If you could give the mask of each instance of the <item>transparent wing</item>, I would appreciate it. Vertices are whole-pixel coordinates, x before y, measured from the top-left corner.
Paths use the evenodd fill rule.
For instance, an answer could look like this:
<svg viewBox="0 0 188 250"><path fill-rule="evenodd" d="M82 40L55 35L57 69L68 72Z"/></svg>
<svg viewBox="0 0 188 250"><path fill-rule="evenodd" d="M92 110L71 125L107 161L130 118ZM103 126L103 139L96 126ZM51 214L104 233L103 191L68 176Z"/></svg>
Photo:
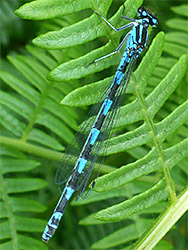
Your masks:
<svg viewBox="0 0 188 250"><path fill-rule="evenodd" d="M99 99L98 97L98 102L92 107L88 115L87 114L87 119L84 123L79 129L75 136L75 137L65 152L64 156L56 172L55 178L55 182L60 188L60 192L63 190L64 186L63 184L67 181L72 172L75 165L77 161L82 148L83 148L84 144L91 129L94 121L88 118L97 114L106 95L108 91L109 87L106 88L106 89L100 97Z"/></svg>
<svg viewBox="0 0 188 250"><path fill-rule="evenodd" d="M125 73L119 88L115 95L113 103L111 109L112 110L108 112L106 119L105 119L100 131L99 137L97 139L96 143L95 143L91 152L91 155L89 159L88 166L86 167L88 170L82 177L82 179L84 179L83 183L77 194L77 199L82 195L86 187L87 183L88 180L91 174L93 168L98 158L99 152L100 151L102 155L106 155L105 154L107 146L107 142L103 148L103 144L105 139L110 137L113 131L113 129L115 125L115 121L118 121L115 118L118 114L119 109L118 108L122 102L123 97L129 82L131 74L134 68L135 62L136 62L135 58L132 58ZM98 178L100 171L100 169L104 160L104 157L101 157L101 160L100 165L98 162L98 170L94 172L96 173L94 179ZM88 190L83 196L84 196L84 198L88 196ZM92 183L92 188L94 188L95 183L95 179Z"/></svg>
<svg viewBox="0 0 188 250"><path fill-rule="evenodd" d="M101 128L101 131L98 137L96 142L93 147L89 158L87 163L84 169L84 174L80 175L79 179L76 184L75 190L79 190L78 195L78 199L84 191L92 171L95 163L98 157L98 152L99 152L106 137L111 134L114 123L114 118L117 113L117 106L119 106L122 100L124 93L129 81L133 68L135 60L132 59L127 68L122 81L123 81L115 95L113 103L111 109L107 115L106 119L105 119ZM67 181L70 175L73 174L73 169L77 161L82 148L93 125L96 116L92 116L91 118L87 119L87 121L81 124L79 128L79 132L76 134L75 138L71 144L68 148L62 161L56 173L55 181L59 186L61 191L64 187L63 183ZM97 113L99 111L101 104L94 105L89 114ZM99 99L103 101L108 91L109 87L102 96L103 97ZM100 167L103 164L99 164ZM99 176L99 170L97 174Z"/></svg>

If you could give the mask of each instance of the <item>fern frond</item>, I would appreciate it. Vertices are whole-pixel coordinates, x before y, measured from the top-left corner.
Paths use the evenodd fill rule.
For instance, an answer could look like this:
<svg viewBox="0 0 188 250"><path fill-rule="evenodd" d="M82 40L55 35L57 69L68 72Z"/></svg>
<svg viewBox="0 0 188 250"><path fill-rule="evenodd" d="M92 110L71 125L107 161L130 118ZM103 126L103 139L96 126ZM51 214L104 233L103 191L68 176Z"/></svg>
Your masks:
<svg viewBox="0 0 188 250"><path fill-rule="evenodd" d="M22 55L8 56L10 63L6 65L0 73L2 84L0 95L1 110L0 108L2 133L1 134L1 144L23 151L42 158L47 159L60 161L62 158L62 154L56 151L64 150L65 146L62 145L70 142L73 136L73 132L77 127L77 115L74 110L64 107L59 103L63 95L75 87L71 87L66 88L66 83L60 87L56 83L47 81L45 77L48 73L50 69L48 66L52 67L57 64L56 57L42 51L31 46L27 46L28 50L38 55L38 59L28 54ZM12 152L9 148L6 151L6 157L2 157L1 162L1 195L2 199L1 206L1 215L3 220L1 224L1 238L2 240L1 249L48 249L41 240L35 239L34 233L41 233L45 226L46 221L32 217L23 215L25 213L34 212L36 213L45 211L44 206L37 202L24 198L24 193L34 191L38 191L47 184L42 179L34 177L32 178L28 177L30 171L40 165L35 161L27 159L21 155L19 150L11 156ZM20 155L22 159L15 159ZM19 177L18 172L23 174Z"/></svg>
<svg viewBox="0 0 188 250"><path fill-rule="evenodd" d="M162 150L162 143L181 126L186 123L187 111L187 101L184 102L169 115L159 122L154 124L153 119L169 98L176 89L183 77L187 68L186 65L186 57L182 56L179 61L170 71L157 87L145 98L143 96L146 85L152 73L152 66L155 67L158 58L161 41L153 47L151 45L147 54L140 66L133 77L137 80L130 83L130 87L127 92L133 92L137 96L136 100L126 106L121 108L120 116L116 123L116 126L124 126L143 119L145 123L134 131L126 133L125 135L117 136L112 139L108 143L107 155L122 152L125 150L130 150L146 143L154 146L150 152L143 158L134 163L130 164L102 177L98 178L95 188L96 191L104 192L116 188L144 175L159 170L163 170L167 180L160 181L154 187L134 198L96 213L96 218L110 222L124 219L133 213L138 213L156 204L162 200L166 200L169 194L171 200L175 200L172 178L168 178L168 169L171 169L180 162L187 157L187 139L181 142L168 149ZM93 103L94 98L91 94L88 98L88 90L92 93L98 93L108 85L112 78L109 78L94 84L77 89L65 97L62 103L74 106L88 105ZM98 244L94 244L92 248L105 248L103 244L99 240ZM106 248L114 247L114 240L112 245L107 244ZM139 81L143 76L145 77L143 81ZM106 200L109 196L104 193ZM127 206L131 213L128 212L125 206ZM122 243L121 238L117 245ZM180 54L186 50L180 50ZM136 82L135 91L133 86ZM174 66L171 59L171 66ZM136 205L134 210L133 202ZM123 109L127 110L127 112L123 112ZM96 201L99 199L96 195ZM160 77L164 76L163 72ZM162 59L159 63L161 65ZM167 187L165 182L168 183ZM109 240L107 236L107 242ZM184 136L186 136L187 131Z"/></svg>
<svg viewBox="0 0 188 250"><path fill-rule="evenodd" d="M74 46L88 42L98 37L102 36L107 35L106 29L106 25L102 24L96 14L94 14L86 19L80 22L64 28L59 31L53 32L48 33L38 37L34 40L34 44L38 46L43 48L54 49L60 49ZM112 65L116 65L120 59L120 55L115 56L113 59L107 60L101 64L99 63L97 68L92 66L86 71L86 66L96 58L113 50L118 46L119 40L122 34L121 32L116 34L115 33L111 31L108 36L110 42L105 46L69 62L63 64L59 66L50 73L49 79L57 81L76 79L92 74L97 71L99 71ZM39 19L42 18L46 19L50 16L56 17L60 15L70 14L74 12L80 11L82 9L90 8L93 10L97 9L99 3L93 3L93 1L82 2L78 1L74 1L71 3L63 5L63 12L60 12L60 7L57 2L43 1L38 2L39 8L34 12L34 8L38 5L34 2L25 5L15 12L23 18L28 18L26 19L34 18L36 11L40 11L40 13L38 13ZM125 3L126 13L129 17L133 17L135 14L135 10L142 4L142 0L136 1L130 0ZM100 13L105 15L111 4L112 0L107 0L100 3ZM123 8L120 8L116 15L110 20L114 26L121 25L122 21L120 17ZM46 6L50 7L48 14L44 13L42 10ZM111 41L112 37L111 34L113 33L113 40ZM74 33L75 35L73 40Z"/></svg>
<svg viewBox="0 0 188 250"><path fill-rule="evenodd" d="M48 136L48 134L40 130L36 126L37 124L46 128L61 138L66 142L69 142L74 135L68 126L76 130L76 123L69 110L63 107L58 103L58 99L62 98L57 91L56 84L49 82L45 79L45 75L48 73L48 69L34 58L30 57L18 55L14 57L9 56L8 58L11 63L21 72L24 79L20 79L6 71L2 71L0 77L15 92L10 95L1 90L1 105L2 103L1 113L4 118L3 121L3 126L11 131L14 135L19 137L23 140L33 141L57 150L61 150L63 149L59 142L55 138ZM45 55L45 51L40 53ZM33 47L32 50L36 50ZM55 60L52 57L51 60Z"/></svg>
<svg viewBox="0 0 188 250"><path fill-rule="evenodd" d="M164 51L174 57L178 57L182 55L187 53L187 41L188 37L187 32L187 21L185 17L188 17L187 11L186 11L188 8L187 4L183 4L177 7L171 7L171 9L175 14L179 14L181 16L173 18L167 21L166 24L169 28L173 29L173 31L172 32L168 32L166 36L166 41L164 49Z"/></svg>
<svg viewBox="0 0 188 250"><path fill-rule="evenodd" d="M47 184L44 180L37 178L33 178L23 177L20 173L26 173L34 169L40 165L40 163L36 161L27 159L20 151L14 150L4 147L1 152L0 180L1 184L1 191L0 189L1 200L0 204L1 208L1 221L0 225L1 231L1 240L0 249L47 249L41 242L40 240L32 239L32 232L42 232L45 221L37 218L29 218L26 213L32 212L39 213L44 211L45 207L40 203L24 197L25 192L37 191L42 188ZM27 248L24 247L24 244L29 241L30 243L34 242L34 248L32 244ZM26 232L23 235L22 232Z"/></svg>
<svg viewBox="0 0 188 250"><path fill-rule="evenodd" d="M105 230L104 234L93 233L92 228L89 234L97 237L90 242L95 242L91 247L95 249L106 249L123 245L122 249L127 249L131 244L135 250L156 245L156 249L171 249L171 245L165 241L160 241L170 228L185 212L187 170L185 166L187 153L187 126L186 119L187 113L186 82L183 78L186 70L186 62L185 49L187 36L185 29L187 21L183 17L166 22L174 30L166 35L165 40L164 51L169 56L160 58L163 46L163 32L157 35L131 79L127 93L129 93L127 104L121 107L116 123L116 133L107 145L106 155L110 155L114 166L122 166L113 172L109 167L109 173L97 179L95 191L87 200L78 202L77 205L100 201L104 205L98 207L97 211L93 209L91 215L79 223L83 225L95 225ZM35 155L50 159L59 159L61 155L55 151L64 149L63 145L69 143L77 126L75 110L59 105L60 100L64 105L76 107L94 104L100 94L111 82L113 72L111 71L101 79L100 74L93 78L93 73L109 68L113 70L113 66L119 62L121 54L112 57L93 65L88 68L86 66L95 59L112 51L118 46L122 33L115 33L94 14L85 9L96 10L106 17L113 0L98 1L86 0L63 1L37 0L24 5L15 12L23 18L35 20L56 19L46 22L41 30L43 34L34 39L33 43L39 47L51 50L45 52L41 49L28 46L25 55L7 57L17 70L13 75L5 66L1 74L1 78L4 83L1 95L2 111L1 109L3 132L2 140L4 144L30 152ZM142 0L127 0L125 4L126 16L134 17L136 8L142 4ZM62 28L65 22L61 16L75 13L79 15L79 11L85 15L85 19L80 15L81 21L73 20L69 26ZM88 239L82 230L78 232L80 238L84 239L84 244L69 240L74 248L89 248ZM116 28L127 22L120 18L122 7L109 20ZM185 17L185 5L172 10ZM108 40L105 46L98 48L98 41L102 37ZM24 244L28 242L26 236L19 235L18 240ZM12 180L7 182L12 193L16 182ZM26 225L17 225L17 229L21 228L27 231L29 220L26 220ZM154 219L166 209L166 213L162 214L158 221ZM63 81L70 81L74 83L74 88ZM31 230L40 231L40 226L36 222L36 228ZM115 227L115 223L124 221L123 225ZM19 169L23 172L23 165L18 161ZM5 236L9 234L9 230L5 224ZM82 87L84 82L95 82L86 86ZM176 215L174 220L170 220L173 211ZM139 238L141 239L134 246L132 242ZM75 79L81 79L80 88ZM108 228L112 224L113 231L108 232ZM82 44L87 48L79 51ZM71 57L66 57L68 48ZM46 28L52 28L50 32L46 33ZM175 195L184 189L182 195ZM27 169L33 168L28 162ZM171 201L167 209L167 199ZM170 227L164 227L169 222Z"/></svg>

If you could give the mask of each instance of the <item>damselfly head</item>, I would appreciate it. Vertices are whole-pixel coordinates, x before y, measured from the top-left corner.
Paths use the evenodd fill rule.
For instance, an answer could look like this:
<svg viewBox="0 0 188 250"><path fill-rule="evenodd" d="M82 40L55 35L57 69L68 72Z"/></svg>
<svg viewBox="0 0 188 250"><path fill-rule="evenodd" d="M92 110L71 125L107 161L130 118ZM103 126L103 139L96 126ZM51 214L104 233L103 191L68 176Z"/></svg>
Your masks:
<svg viewBox="0 0 188 250"><path fill-rule="evenodd" d="M158 24L158 19L148 10L142 7L139 7L137 10L137 15L142 18L148 19L149 23L149 25L153 26L151 27L156 27Z"/></svg>

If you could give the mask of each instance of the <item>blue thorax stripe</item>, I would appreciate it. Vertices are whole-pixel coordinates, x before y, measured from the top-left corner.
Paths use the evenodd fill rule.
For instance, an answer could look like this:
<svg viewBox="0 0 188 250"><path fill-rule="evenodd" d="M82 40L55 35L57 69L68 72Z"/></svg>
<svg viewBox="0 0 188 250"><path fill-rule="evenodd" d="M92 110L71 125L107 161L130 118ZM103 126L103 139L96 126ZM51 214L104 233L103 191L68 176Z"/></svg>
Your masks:
<svg viewBox="0 0 188 250"><path fill-rule="evenodd" d="M139 26L139 41L136 42L142 43L142 36L143 30L143 26Z"/></svg>

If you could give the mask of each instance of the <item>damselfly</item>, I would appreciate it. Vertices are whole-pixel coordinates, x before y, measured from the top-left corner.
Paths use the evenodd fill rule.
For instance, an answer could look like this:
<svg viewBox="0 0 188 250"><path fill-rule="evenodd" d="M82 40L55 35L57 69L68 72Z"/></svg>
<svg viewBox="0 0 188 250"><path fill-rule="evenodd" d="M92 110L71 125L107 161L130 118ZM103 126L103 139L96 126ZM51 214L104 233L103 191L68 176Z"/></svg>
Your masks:
<svg viewBox="0 0 188 250"><path fill-rule="evenodd" d="M137 14L140 19L133 19L124 16L124 6L121 17L132 22L117 29L110 24L105 18L96 12L95 13L103 19L113 30L120 31L132 26L132 29L125 36L115 51L96 60L92 63L95 63L118 52L126 41L127 41L126 49L123 55L114 77L112 84L111 84L89 133L86 137L84 143L80 149L80 153L73 164L70 158L63 160L56 174L56 180L60 185L66 181L67 181L58 203L46 227L42 236L43 241L47 242L51 238L58 226L68 202L75 191L79 189L83 192L92 170L95 161L97 157L97 153L101 145L105 138L105 134L106 126L111 124L114 117L112 114L116 109L115 105L118 103L118 99L126 89L137 57L140 55L145 47L148 35L148 27L150 26L154 27L158 25L158 20L151 12L141 7L137 9ZM80 136L78 134L72 147L79 148ZM68 176L67 166L72 164L72 171ZM108 111L112 110L112 112Z"/></svg>

